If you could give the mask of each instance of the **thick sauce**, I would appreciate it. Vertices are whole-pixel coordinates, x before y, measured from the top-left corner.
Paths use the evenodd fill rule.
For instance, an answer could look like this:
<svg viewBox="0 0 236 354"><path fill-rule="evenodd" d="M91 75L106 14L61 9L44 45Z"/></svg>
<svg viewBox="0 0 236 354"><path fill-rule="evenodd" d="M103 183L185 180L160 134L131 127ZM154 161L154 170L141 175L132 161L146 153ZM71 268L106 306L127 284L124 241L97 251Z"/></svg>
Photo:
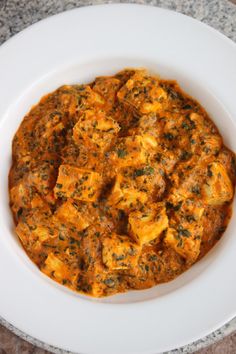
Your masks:
<svg viewBox="0 0 236 354"><path fill-rule="evenodd" d="M16 225L16 232L29 256L45 274L60 283L74 290L97 297L105 296L133 289L144 289L173 279L187 269L208 251L222 235L228 223L234 191L236 166L234 153L224 146L220 134L200 104L184 93L175 81L168 81L147 75L146 71L129 69L110 77L100 77L88 85L63 86L44 97L25 117L13 140L13 161L9 177L10 204Z"/></svg>

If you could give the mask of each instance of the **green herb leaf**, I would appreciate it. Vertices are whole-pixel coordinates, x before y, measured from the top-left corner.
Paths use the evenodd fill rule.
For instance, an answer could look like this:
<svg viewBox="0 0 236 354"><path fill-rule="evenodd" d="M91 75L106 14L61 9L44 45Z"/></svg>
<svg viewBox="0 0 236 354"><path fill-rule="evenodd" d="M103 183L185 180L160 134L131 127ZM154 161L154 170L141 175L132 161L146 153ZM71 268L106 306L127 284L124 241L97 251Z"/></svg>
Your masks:
<svg viewBox="0 0 236 354"><path fill-rule="evenodd" d="M166 133L162 136L167 140L172 141L175 137L173 134L169 133Z"/></svg>
<svg viewBox="0 0 236 354"><path fill-rule="evenodd" d="M192 157L192 153L187 151L182 151L180 158L182 161L185 161Z"/></svg>
<svg viewBox="0 0 236 354"><path fill-rule="evenodd" d="M108 278L104 280L104 284L108 286L108 287L112 287L111 288L115 286L115 280L112 278Z"/></svg>
<svg viewBox="0 0 236 354"><path fill-rule="evenodd" d="M179 224L178 229L178 231L177 229L179 235L184 237L188 237L187 238L191 236L191 234L189 230L188 229L184 229L181 224L180 226Z"/></svg>
<svg viewBox="0 0 236 354"><path fill-rule="evenodd" d="M192 109L192 106L190 104L186 104L181 108L185 110Z"/></svg>
<svg viewBox="0 0 236 354"><path fill-rule="evenodd" d="M182 204L182 201L179 202L179 203L175 205L170 202L166 202L166 208L170 210L177 211L181 208Z"/></svg>
<svg viewBox="0 0 236 354"><path fill-rule="evenodd" d="M196 186L193 186L191 190L194 194L199 195L200 195L201 191L200 193L200 187L198 185L194 185Z"/></svg>
<svg viewBox="0 0 236 354"><path fill-rule="evenodd" d="M146 175L150 175L154 173L154 168L150 166L149 166L147 167L146 167L142 169L138 169L134 171L134 176L135 178L141 176Z"/></svg>
<svg viewBox="0 0 236 354"><path fill-rule="evenodd" d="M212 171L211 170L211 165L208 165L207 170L207 175L208 177L212 177L213 175Z"/></svg>
<svg viewBox="0 0 236 354"><path fill-rule="evenodd" d="M118 158L124 158L127 154L127 152L126 151L122 149L118 149L117 152Z"/></svg>

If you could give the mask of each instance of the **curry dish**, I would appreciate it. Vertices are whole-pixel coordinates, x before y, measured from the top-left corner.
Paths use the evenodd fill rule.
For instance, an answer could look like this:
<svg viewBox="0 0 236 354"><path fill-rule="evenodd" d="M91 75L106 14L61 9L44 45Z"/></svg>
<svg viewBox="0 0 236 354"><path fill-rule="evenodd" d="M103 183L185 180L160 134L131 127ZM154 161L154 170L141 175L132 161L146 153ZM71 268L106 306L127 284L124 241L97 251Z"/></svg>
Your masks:
<svg viewBox="0 0 236 354"><path fill-rule="evenodd" d="M76 291L96 297L100 297L135 289L144 289L173 279L186 270L209 251L225 231L230 217L236 174L235 154L224 146L221 135L200 104L182 91L176 82L151 76L144 70L127 69L111 77L97 77L92 84L64 86L45 96L25 117L14 137L13 143L12 164L9 176L10 205L16 225L16 231L26 252L41 271L56 281Z"/></svg>

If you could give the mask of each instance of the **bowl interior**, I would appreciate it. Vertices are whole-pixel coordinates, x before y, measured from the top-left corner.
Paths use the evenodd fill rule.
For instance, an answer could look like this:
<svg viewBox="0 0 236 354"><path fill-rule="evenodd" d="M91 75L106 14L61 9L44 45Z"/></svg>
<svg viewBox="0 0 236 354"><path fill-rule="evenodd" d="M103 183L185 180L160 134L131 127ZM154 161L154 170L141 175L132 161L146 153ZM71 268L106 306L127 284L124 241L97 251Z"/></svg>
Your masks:
<svg viewBox="0 0 236 354"><path fill-rule="evenodd" d="M215 97L206 84L202 84L195 75L189 76L177 68L169 67L162 62L156 63L150 61L144 58L109 58L111 59L95 60L81 64L71 63L45 75L29 87L27 87L20 97L11 104L8 110L2 118L0 124L1 139L0 144L0 151L5 153L0 154L0 189L1 193L0 206L0 220L3 231L3 242L7 245L9 252L13 252L19 263L19 267L26 267L32 271L39 282L48 282L48 286L56 287L58 291L62 291L71 296L79 297L87 301L96 301L106 303L126 303L144 301L167 295L176 290L187 285L195 279L201 276L203 272L207 272L207 268L214 266L214 263L218 257L224 257L224 252L228 243L233 236L233 230L236 225L236 220L232 218L223 238L218 243L202 260L197 263L189 270L173 281L142 291L133 291L125 294L121 294L100 300L89 298L73 292L56 283L42 274L27 256L14 232L14 226L10 210L8 206L9 201L8 194L8 174L11 163L11 143L14 135L18 127L24 116L34 104L36 104L42 96L52 91L61 85L65 84L82 83L91 82L96 76L113 74L118 71L126 67L145 67L152 73L160 75L163 78L177 80L184 91L193 97L197 99L206 110L217 126L224 139L225 144L233 150L236 151L236 126L232 118L220 101L218 97Z"/></svg>

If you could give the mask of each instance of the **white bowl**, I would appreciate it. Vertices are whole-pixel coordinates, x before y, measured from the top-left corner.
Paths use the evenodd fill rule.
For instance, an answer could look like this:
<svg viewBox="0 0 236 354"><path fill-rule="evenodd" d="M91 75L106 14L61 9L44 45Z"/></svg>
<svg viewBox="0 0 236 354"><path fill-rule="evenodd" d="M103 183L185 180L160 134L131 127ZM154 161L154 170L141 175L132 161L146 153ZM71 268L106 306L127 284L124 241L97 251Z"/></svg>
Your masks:
<svg viewBox="0 0 236 354"><path fill-rule="evenodd" d="M37 103L41 96L66 83L88 82L98 75L112 74L125 67L145 67L165 78L176 79L184 90L198 100L206 109L218 127L226 143L232 150L236 150L236 45L218 32L205 25L183 15L157 8L137 5L103 5L70 11L40 22L17 35L0 48L0 191L0 281L1 285L0 302L0 316L27 334L53 346L81 353L156 353L182 346L210 333L236 315L236 259L235 255L236 243L235 233L236 220L233 216L223 238L203 259L175 280L148 290L131 292L97 300L74 293L59 285L43 275L29 259L20 244L14 232L12 218L8 205L8 173L11 162L11 144L14 134L22 119L33 104Z"/></svg>

